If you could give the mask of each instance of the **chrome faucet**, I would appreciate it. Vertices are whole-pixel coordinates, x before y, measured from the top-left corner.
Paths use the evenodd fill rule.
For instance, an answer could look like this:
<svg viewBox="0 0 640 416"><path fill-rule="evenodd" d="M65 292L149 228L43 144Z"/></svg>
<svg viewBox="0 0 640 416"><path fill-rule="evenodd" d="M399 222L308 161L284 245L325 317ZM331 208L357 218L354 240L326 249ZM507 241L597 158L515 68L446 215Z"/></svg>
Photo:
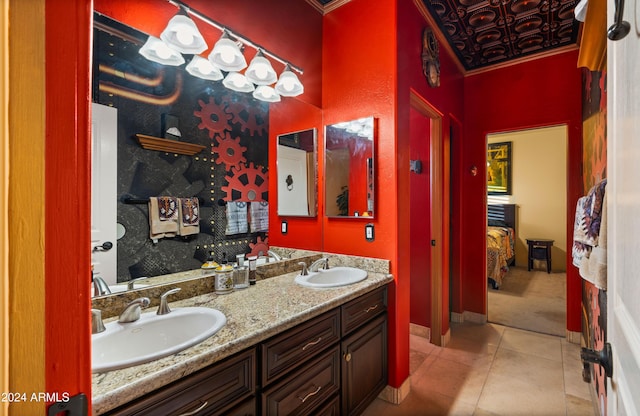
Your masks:
<svg viewBox="0 0 640 416"><path fill-rule="evenodd" d="M143 297L134 300L129 303L120 315L118 322L123 323L127 323L136 321L140 318L141 312L141 308L145 308L149 306L150 302L149 298Z"/></svg>
<svg viewBox="0 0 640 416"><path fill-rule="evenodd" d="M329 269L329 267L328 258L324 257L313 262L309 267L309 271L312 272L317 272L320 268L320 266L322 266L321 268L325 270Z"/></svg>
<svg viewBox="0 0 640 416"><path fill-rule="evenodd" d="M106 328L105 327L102 320L101 314L101 310L97 309L91 309L92 325L92 334L95 334L99 333L104 332Z"/></svg>
<svg viewBox="0 0 640 416"><path fill-rule="evenodd" d="M127 289L129 290L133 290L135 282L139 281L140 280L148 278L145 276L141 276L143 277L134 278L128 281L127 284Z"/></svg>
<svg viewBox="0 0 640 416"><path fill-rule="evenodd" d="M158 309L156 313L158 315L162 315L170 313L171 311L168 305L167 298L170 295L178 292L182 289L180 288L175 288L168 291L161 295L160 300L160 304Z"/></svg>
<svg viewBox="0 0 640 416"><path fill-rule="evenodd" d="M300 275L305 276L309 275L308 274L308 271L307 266L305 262L299 262L298 265L302 266L302 271L301 269Z"/></svg>
<svg viewBox="0 0 640 416"><path fill-rule="evenodd" d="M111 294L111 291L107 283L99 276L93 276L93 284L94 290L93 297L100 296Z"/></svg>
<svg viewBox="0 0 640 416"><path fill-rule="evenodd" d="M282 257L278 254L275 252L271 250L268 250L267 253L268 256L273 258L276 261L281 261L282 259Z"/></svg>

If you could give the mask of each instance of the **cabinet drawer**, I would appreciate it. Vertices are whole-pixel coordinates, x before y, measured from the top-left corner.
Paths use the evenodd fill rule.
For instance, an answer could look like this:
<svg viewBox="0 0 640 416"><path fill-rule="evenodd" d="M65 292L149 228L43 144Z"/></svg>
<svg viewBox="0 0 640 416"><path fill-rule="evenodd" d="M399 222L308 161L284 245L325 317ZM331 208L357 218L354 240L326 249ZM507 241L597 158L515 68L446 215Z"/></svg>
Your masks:
<svg viewBox="0 0 640 416"><path fill-rule="evenodd" d="M341 320L342 336L346 335L371 319L386 311L387 303L387 292L386 287L382 287L360 297L342 306Z"/></svg>
<svg viewBox="0 0 640 416"><path fill-rule="evenodd" d="M235 407L229 411L225 412L225 416L257 416L256 405L257 402L255 396L250 399ZM198 414L194 416L199 416Z"/></svg>
<svg viewBox="0 0 640 416"><path fill-rule="evenodd" d="M127 405L108 413L110 415L136 416L179 415L201 409L197 414L198 416L222 414L226 410L252 395L255 391L255 379L256 357L255 348L229 358L222 362L186 377L163 388L147 395Z"/></svg>
<svg viewBox="0 0 640 416"><path fill-rule="evenodd" d="M336 395L335 397L315 411L313 412L317 416L340 416L340 396Z"/></svg>
<svg viewBox="0 0 640 416"><path fill-rule="evenodd" d="M266 386L288 371L310 359L329 346L338 342L340 338L339 321L339 310L335 309L272 338L263 344L261 349L262 363L262 386Z"/></svg>
<svg viewBox="0 0 640 416"><path fill-rule="evenodd" d="M305 415L313 412L330 398L340 391L340 354L339 347L335 346L326 353L266 390L263 394L263 415Z"/></svg>

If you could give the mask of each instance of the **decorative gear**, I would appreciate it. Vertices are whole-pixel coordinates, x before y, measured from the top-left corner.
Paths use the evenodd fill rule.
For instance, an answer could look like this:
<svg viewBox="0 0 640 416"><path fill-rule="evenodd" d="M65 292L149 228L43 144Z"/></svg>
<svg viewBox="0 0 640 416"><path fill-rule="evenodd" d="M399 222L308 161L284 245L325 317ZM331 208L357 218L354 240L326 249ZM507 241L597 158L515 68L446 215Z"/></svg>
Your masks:
<svg viewBox="0 0 640 416"><path fill-rule="evenodd" d="M235 124L239 124L242 131L245 132L249 132L250 136L262 135L266 133L266 115L264 109L244 98L243 99L233 100L228 100L227 110L232 114L232 122Z"/></svg>
<svg viewBox="0 0 640 416"><path fill-rule="evenodd" d="M249 247L251 248L251 252L247 255L250 256L257 256L262 255L259 253L263 253L261 254L266 256L269 249L268 241L268 237L265 237L265 238L264 242L260 236L258 236L257 239L256 243L249 243Z"/></svg>
<svg viewBox="0 0 640 416"><path fill-rule="evenodd" d="M225 132L223 138L221 134L217 138L218 145L211 150L218 155L215 161L218 165L224 163L227 171L231 170L233 167L240 168L240 165L246 163L246 159L242 154L248 149L245 147L240 145L240 137L232 139L229 132Z"/></svg>
<svg viewBox="0 0 640 416"><path fill-rule="evenodd" d="M200 118L202 122L197 126L201 129L207 129L209 132L209 137L213 138L216 133L221 135L226 131L230 131L231 127L229 123L233 116L225 111L223 104L216 104L216 103L213 97L209 97L209 101L206 105L203 100L198 100L201 109L194 111L194 115Z"/></svg>
<svg viewBox="0 0 640 416"><path fill-rule="evenodd" d="M255 167L252 161L248 166L241 164L239 168L233 167L231 170L232 175L225 176L229 186L222 186L220 189L226 193L225 201L234 201L257 202L268 200L268 170Z"/></svg>

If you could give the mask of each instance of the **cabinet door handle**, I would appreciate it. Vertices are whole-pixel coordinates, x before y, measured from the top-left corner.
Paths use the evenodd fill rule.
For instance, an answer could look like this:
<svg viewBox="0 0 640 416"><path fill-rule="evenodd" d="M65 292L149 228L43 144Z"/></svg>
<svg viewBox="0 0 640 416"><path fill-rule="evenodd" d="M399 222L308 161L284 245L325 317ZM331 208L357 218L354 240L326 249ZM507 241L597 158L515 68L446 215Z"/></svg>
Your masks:
<svg viewBox="0 0 640 416"><path fill-rule="evenodd" d="M367 313L371 311L374 310L378 307L378 304L375 305L370 307L369 307L363 312Z"/></svg>
<svg viewBox="0 0 640 416"><path fill-rule="evenodd" d="M303 403L308 399L313 396L314 396L319 393L320 389L321 391L322 386L318 386L316 390L307 394L304 398L303 398L299 396L298 397L301 401Z"/></svg>
<svg viewBox="0 0 640 416"><path fill-rule="evenodd" d="M305 345L302 349L303 351L307 349L307 348L315 345L319 343L322 339L322 337L319 337L316 341L310 342Z"/></svg>
<svg viewBox="0 0 640 416"><path fill-rule="evenodd" d="M346 353L348 354L345 354L344 358L346 362L350 362L351 358L351 354L350 353Z"/></svg>
<svg viewBox="0 0 640 416"><path fill-rule="evenodd" d="M180 415L178 416L191 416L196 414L202 410L208 405L208 401L205 401L201 406L194 410L190 412L183 413Z"/></svg>

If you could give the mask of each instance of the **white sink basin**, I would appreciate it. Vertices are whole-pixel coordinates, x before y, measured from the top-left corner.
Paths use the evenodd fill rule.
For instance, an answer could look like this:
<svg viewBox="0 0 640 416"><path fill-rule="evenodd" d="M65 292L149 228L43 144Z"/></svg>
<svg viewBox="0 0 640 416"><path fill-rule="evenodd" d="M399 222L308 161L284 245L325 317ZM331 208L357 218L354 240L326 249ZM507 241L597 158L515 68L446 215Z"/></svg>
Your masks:
<svg viewBox="0 0 640 416"><path fill-rule="evenodd" d="M115 370L152 361L181 351L200 342L213 335L226 324L226 316L218 310L204 307L188 307L173 310L167 315L156 315L155 311L141 314L140 320L130 323L120 323L116 321L105 324L106 331L92 335L92 369L93 373Z"/></svg>
<svg viewBox="0 0 640 416"><path fill-rule="evenodd" d="M367 278L368 275L366 271L361 269L350 267L337 266L326 270L322 269L318 270L318 272L309 272L308 276L299 275L295 277L295 282L303 286L314 288L328 288L348 285L359 282Z"/></svg>

